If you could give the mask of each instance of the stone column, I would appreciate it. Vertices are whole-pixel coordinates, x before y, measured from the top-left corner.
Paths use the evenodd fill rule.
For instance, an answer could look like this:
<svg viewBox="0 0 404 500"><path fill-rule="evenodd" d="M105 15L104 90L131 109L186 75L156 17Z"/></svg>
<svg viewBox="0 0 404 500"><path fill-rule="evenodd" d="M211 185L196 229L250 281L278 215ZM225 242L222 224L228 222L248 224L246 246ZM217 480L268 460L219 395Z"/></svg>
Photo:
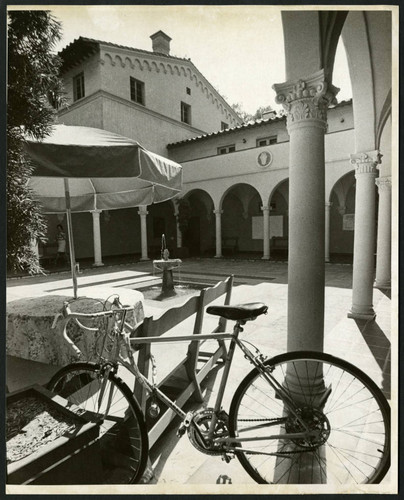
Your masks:
<svg viewBox="0 0 404 500"><path fill-rule="evenodd" d="M32 238L30 242L30 246L32 251L39 260L39 248L38 241L36 238Z"/></svg>
<svg viewBox="0 0 404 500"><path fill-rule="evenodd" d="M356 186L355 203L354 248L353 265L352 306L347 317L358 319L372 319L376 316L373 307L373 289L375 260L374 256L375 248L375 203L376 199L375 180L377 173L376 167L380 156L378 151L363 153L356 153L351 155L351 162L355 167Z"/></svg>
<svg viewBox="0 0 404 500"><path fill-rule="evenodd" d="M332 204L331 202L326 202L325 205L325 262L330 262L330 211Z"/></svg>
<svg viewBox="0 0 404 500"><path fill-rule="evenodd" d="M221 258L222 256L222 244L221 223L221 214L224 212L221 210L216 210L212 211L214 212L216 219L216 253L215 258Z"/></svg>
<svg viewBox="0 0 404 500"><path fill-rule="evenodd" d="M376 185L378 186L379 198L378 221L377 244L376 269L376 278L374 286L377 288L391 288L391 177L382 177L376 179Z"/></svg>
<svg viewBox="0 0 404 500"><path fill-rule="evenodd" d="M269 219L270 207L268 206L262 206L261 209L263 212L263 255L262 259L265 260L269 260L270 258L270 249L269 226Z"/></svg>
<svg viewBox="0 0 404 500"><path fill-rule="evenodd" d="M147 207L148 206L140 206L139 209L138 213L140 217L141 223L141 259L139 260L149 260L148 254L147 235L147 223L146 218L148 214Z"/></svg>
<svg viewBox="0 0 404 500"><path fill-rule="evenodd" d="M93 237L94 257L94 261L93 266L99 267L104 265L102 261L101 240L100 222L100 218L101 210L94 210L91 211L93 222Z"/></svg>
<svg viewBox="0 0 404 500"><path fill-rule="evenodd" d="M178 205L176 202L174 205L174 214L176 221L176 244L177 248L181 248L182 246L182 233L179 226L179 214Z"/></svg>
<svg viewBox="0 0 404 500"><path fill-rule="evenodd" d="M325 166L324 137L327 125L327 109L330 103L334 102L337 89L326 81L323 69L303 80L290 81L272 86L277 93L276 102L282 104L287 113L287 127L290 138L289 169L289 245L288 268L288 338L287 345L288 351L306 349L323 351L324 324L325 252Z"/></svg>

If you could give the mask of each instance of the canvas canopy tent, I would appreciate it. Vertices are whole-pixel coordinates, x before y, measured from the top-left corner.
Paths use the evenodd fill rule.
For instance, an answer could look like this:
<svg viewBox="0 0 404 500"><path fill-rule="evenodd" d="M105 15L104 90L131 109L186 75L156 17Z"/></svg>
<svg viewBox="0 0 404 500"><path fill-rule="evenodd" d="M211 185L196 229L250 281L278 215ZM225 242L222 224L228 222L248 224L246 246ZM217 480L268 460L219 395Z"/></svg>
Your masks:
<svg viewBox="0 0 404 500"><path fill-rule="evenodd" d="M42 140L26 138L25 150L32 159L35 169L29 183L36 197L42 204L44 213L67 213L70 254L75 298L77 295L77 282L71 219L71 213L95 210L109 210L147 205L169 200L181 192L182 184L182 167L174 162L147 150L134 140L100 129L78 126L54 125L50 135Z"/></svg>

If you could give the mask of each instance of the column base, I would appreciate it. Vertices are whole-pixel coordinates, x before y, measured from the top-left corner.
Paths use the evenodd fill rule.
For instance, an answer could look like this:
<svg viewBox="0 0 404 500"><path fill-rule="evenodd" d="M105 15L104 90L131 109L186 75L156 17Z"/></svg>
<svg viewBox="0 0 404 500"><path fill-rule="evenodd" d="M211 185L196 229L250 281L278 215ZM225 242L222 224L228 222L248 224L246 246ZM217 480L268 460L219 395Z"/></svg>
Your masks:
<svg viewBox="0 0 404 500"><path fill-rule="evenodd" d="M263 260L270 260L270 256L264 256L260 259Z"/></svg>
<svg viewBox="0 0 404 500"><path fill-rule="evenodd" d="M141 256L140 261L148 261L151 259L148 257L142 257Z"/></svg>
<svg viewBox="0 0 404 500"><path fill-rule="evenodd" d="M93 265L93 267L100 267L104 266L104 263L102 262L95 262L91 265Z"/></svg>
<svg viewBox="0 0 404 500"><path fill-rule="evenodd" d="M352 319L367 320L373 320L376 318L376 314L373 310L368 312L360 313L362 312L353 312L352 310L348 312L347 317Z"/></svg>
<svg viewBox="0 0 404 500"><path fill-rule="evenodd" d="M391 282L390 280L382 281L378 281L376 280L374 284L374 288L381 289L391 289Z"/></svg>
<svg viewBox="0 0 404 500"><path fill-rule="evenodd" d="M215 255L214 258L221 258L224 256L220 255Z"/></svg>

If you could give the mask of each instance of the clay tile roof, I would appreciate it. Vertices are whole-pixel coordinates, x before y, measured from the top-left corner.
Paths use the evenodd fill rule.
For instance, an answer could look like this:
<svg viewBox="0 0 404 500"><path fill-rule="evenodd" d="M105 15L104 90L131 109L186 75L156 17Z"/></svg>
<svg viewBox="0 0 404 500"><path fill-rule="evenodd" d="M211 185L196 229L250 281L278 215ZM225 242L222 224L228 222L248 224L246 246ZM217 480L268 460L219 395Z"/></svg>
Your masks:
<svg viewBox="0 0 404 500"><path fill-rule="evenodd" d="M248 129L265 125L271 122L278 122L286 119L286 116L274 116L276 117L265 119L258 119L254 121L250 121L234 127L218 131L205 134L173 143L168 144L166 148L172 148L196 142L218 136L223 135L230 134L239 130ZM352 99L348 99L340 102L332 107L335 108L340 107L352 104Z"/></svg>
<svg viewBox="0 0 404 500"><path fill-rule="evenodd" d="M192 143L198 141L215 137L222 135L226 135L237 131L242 130L258 127L267 124L271 122L277 122L285 120L285 116L276 117L265 119L258 119L254 121L250 121L237 126L215 132L208 133L203 135L192 138L187 139L174 143L168 144L166 148L170 148Z"/></svg>

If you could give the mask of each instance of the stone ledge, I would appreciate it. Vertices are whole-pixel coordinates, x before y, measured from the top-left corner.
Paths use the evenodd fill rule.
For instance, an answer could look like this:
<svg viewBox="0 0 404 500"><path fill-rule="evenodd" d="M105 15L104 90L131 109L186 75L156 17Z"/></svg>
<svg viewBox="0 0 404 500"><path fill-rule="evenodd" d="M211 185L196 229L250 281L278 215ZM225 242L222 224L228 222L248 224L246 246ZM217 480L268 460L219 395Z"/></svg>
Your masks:
<svg viewBox="0 0 404 500"><path fill-rule="evenodd" d="M60 326L55 329L51 328L56 314L60 311L65 300L70 300L72 296L58 295L44 295L37 297L29 297L12 301L7 304L7 320L6 351L8 355L49 364L62 366L78 359L76 355L61 334ZM71 304L72 311L82 312L96 312L103 309L99 300L104 301L113 294L118 294L124 304L136 306L131 321L134 325L143 320L144 316L143 301L143 294L134 290L96 287L81 288L79 299ZM68 326L68 333L83 353L81 360L95 360L97 356L97 335L90 332L83 332L76 323L70 322ZM102 320L97 320L100 326ZM94 324L86 326L96 326Z"/></svg>

